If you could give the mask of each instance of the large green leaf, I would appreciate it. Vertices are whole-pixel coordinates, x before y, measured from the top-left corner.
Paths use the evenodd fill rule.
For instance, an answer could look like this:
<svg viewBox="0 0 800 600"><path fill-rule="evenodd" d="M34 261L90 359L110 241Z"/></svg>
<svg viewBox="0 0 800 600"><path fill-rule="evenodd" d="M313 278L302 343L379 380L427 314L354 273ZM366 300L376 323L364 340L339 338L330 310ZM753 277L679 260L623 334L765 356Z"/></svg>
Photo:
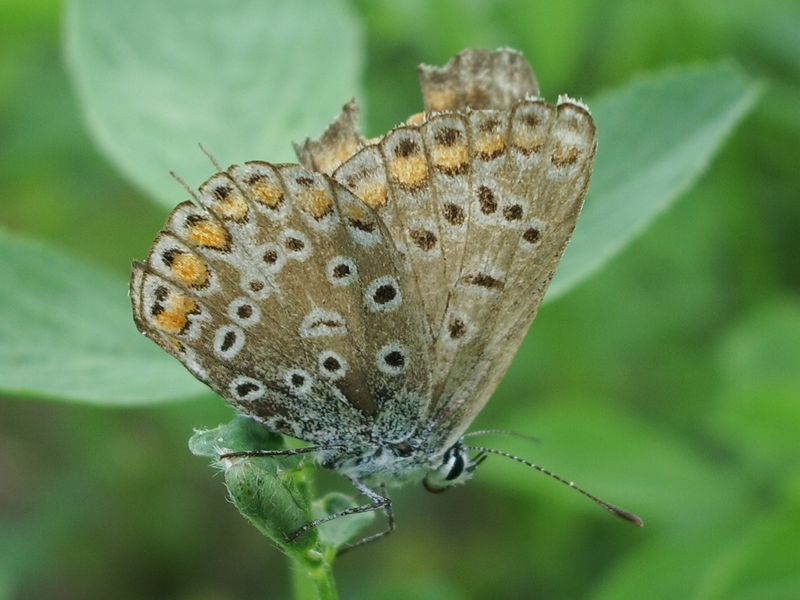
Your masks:
<svg viewBox="0 0 800 600"><path fill-rule="evenodd" d="M703 67L675 69L665 74L640 79L616 91L605 94L590 102L598 133L598 149L593 178L583 213L548 294L550 300L564 293L604 264L682 193L688 189L707 165L733 127L751 107L757 95L758 87L731 65L722 64Z"/></svg>
<svg viewBox="0 0 800 600"><path fill-rule="evenodd" d="M0 233L0 388L0 393L107 404L129 404L155 402L204 394L205 388L151 342L138 334L133 324L125 282L91 267L52 248Z"/></svg>
<svg viewBox="0 0 800 600"><path fill-rule="evenodd" d="M74 0L68 4L66 23L66 46L68 62L91 131L106 154L134 182L155 199L171 208L182 195L168 174L171 169L193 184L198 184L209 175L210 164L197 147L199 141L224 164L260 158L276 162L292 159L291 142L320 133L344 102L359 93L362 46L359 25L344 2L337 0L245 0L235 3L195 0L127 2L123 0Z"/></svg>

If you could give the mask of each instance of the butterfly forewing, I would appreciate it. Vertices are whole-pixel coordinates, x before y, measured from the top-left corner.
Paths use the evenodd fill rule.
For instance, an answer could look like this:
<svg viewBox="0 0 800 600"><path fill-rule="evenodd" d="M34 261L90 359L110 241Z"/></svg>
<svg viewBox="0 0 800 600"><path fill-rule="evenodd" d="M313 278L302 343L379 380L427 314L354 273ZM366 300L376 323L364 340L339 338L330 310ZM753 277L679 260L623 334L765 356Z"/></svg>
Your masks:
<svg viewBox="0 0 800 600"><path fill-rule="evenodd" d="M180 359L192 372L243 411L279 431L314 442L361 439L377 433L390 438L408 436L383 415L393 413L408 415L405 424L419 421L429 398L429 373L424 319L414 308L419 304L388 231L372 209L337 183L297 166L252 162L216 175L200 187L199 206L187 202L176 207L154 245L146 264L134 267L131 292L136 320L140 330Z"/></svg>
<svg viewBox="0 0 800 600"><path fill-rule="evenodd" d="M495 181L499 198L497 203L498 231L493 237L496 241L492 251L482 256L483 265L493 265L502 276L502 290L496 298L486 297L484 302L492 308L474 306L465 312L480 315L476 320L474 337L462 348L453 362L435 410L434 422L453 440L460 436L491 396L514 355L536 313L574 228L590 178L595 149L595 131L591 117L582 105L567 100L554 107L539 101L523 101L511 112L505 172ZM466 248L474 247L471 238ZM462 279L470 274L464 269Z"/></svg>

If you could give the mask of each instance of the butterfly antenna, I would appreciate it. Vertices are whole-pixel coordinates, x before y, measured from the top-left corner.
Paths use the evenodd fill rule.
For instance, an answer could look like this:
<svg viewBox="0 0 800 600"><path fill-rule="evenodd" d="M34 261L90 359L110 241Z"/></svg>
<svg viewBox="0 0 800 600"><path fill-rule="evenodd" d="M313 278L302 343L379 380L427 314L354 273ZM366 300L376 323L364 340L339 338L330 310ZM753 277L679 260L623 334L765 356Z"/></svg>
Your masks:
<svg viewBox="0 0 800 600"><path fill-rule="evenodd" d="M479 454L475 456L472 460L472 464L468 468L469 472L473 472L488 458L488 454L484 452L480 452Z"/></svg>
<svg viewBox="0 0 800 600"><path fill-rule="evenodd" d="M178 175L173 171L169 171L170 175L184 188L195 201L195 202L199 204L199 198L194 190Z"/></svg>
<svg viewBox="0 0 800 600"><path fill-rule="evenodd" d="M486 429L469 432L461 436L465 439L485 435L503 435L523 439L535 443L539 443L542 441L537 437L509 430L503 429Z"/></svg>
<svg viewBox="0 0 800 600"><path fill-rule="evenodd" d="M644 522L640 517L632 513L603 500L583 489L579 487L573 482L567 480L539 465L526 460L507 452L491 448L476 446L466 446L468 450L477 451L481 453L488 453L506 457L536 470L577 491L597 504L601 506L613 514L639 527L644 527Z"/></svg>
<svg viewBox="0 0 800 600"><path fill-rule="evenodd" d="M220 164L210 151L205 148L202 143L198 143L198 145L201 150L207 157L218 172L223 172L224 170Z"/></svg>

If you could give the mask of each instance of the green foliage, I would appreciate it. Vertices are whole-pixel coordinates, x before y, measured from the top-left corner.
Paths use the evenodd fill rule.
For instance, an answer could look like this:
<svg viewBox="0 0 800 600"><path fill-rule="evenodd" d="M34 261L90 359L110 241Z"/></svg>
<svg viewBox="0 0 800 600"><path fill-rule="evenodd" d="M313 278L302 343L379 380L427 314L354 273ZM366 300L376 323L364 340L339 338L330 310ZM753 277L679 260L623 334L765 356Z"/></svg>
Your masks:
<svg viewBox="0 0 800 600"><path fill-rule="evenodd" d="M374 136L420 109L414 66L420 62L439 64L465 46L515 46L530 58L548 100L561 93L588 99L599 126L598 161L586 207L548 304L477 427L507 426L542 438L535 447L513 439L486 440L551 468L646 519L645 530L627 527L569 490L514 463L492 456L468 486L434 497L413 489L393 492L399 528L389 540L336 562L343 597L374 600L532 597L748 599L800 597L796 552L800 515L797 430L800 389L800 264L797 260L800 63L797 52L800 11L792 0L632 3L619 0L409 2L248 0L229 7L209 2L136 3L72 1L62 16L58 2L13 0L0 4L0 170L5 186L0 205L0 478L0 598L73 597L216 599L270 597L335 597L329 559L336 547L363 534L369 515L333 521L292 547L282 547L282 531L353 502L336 491L317 499L308 460L233 460L223 475L236 506L298 565L289 577L279 556L225 501L219 480L182 446L191 428L227 421L230 411L170 358L134 331L125 292L130 259L143 256L166 211L184 196L167 172L172 169L196 185L213 170L195 145L200 141L224 163L249 159L290 160L292 142L318 133L351 95L369 108L366 131ZM192 450L216 460L220 436L231 449L278 447L285 442L240 419L192 439ZM75 93L60 62L61 32ZM327 491L338 479L315 473ZM103 154L93 151L81 117ZM757 105L755 79L765 84ZM108 168L108 159L135 187Z"/></svg>
<svg viewBox="0 0 800 600"><path fill-rule="evenodd" d="M168 174L170 169L196 185L209 175L208 159L196 147L200 142L225 165L261 157L278 163L293 160L290 142L320 133L342 104L360 92L361 35L353 14L341 1L299 0L246 0L230 5L209 0L182 0L165 3L132 3L121 0L74 0L68 4L65 33L67 57L89 128L108 157L151 198L170 208L175 205L178 188Z"/></svg>
<svg viewBox="0 0 800 600"><path fill-rule="evenodd" d="M150 403L202 395L208 391L179 366L165 360L162 352L137 333L132 324L125 282L121 278L108 275L81 261L45 245L0 233L0 310L3 316L0 320L0 387L8 394L111 405Z"/></svg>
<svg viewBox="0 0 800 600"><path fill-rule="evenodd" d="M598 130L598 149L595 170L583 213L548 294L550 301L564 293L589 274L601 267L695 181L733 127L752 106L756 95L753 83L736 69L725 64L705 67L673 70L663 75L636 80L619 90L605 94L590 103Z"/></svg>

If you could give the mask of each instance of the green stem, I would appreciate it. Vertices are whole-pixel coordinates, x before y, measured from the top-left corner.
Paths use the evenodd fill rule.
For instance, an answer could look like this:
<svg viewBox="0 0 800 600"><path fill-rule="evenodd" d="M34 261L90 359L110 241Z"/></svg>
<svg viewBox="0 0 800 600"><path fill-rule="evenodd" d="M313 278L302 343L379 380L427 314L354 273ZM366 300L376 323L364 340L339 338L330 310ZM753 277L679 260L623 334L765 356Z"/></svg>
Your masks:
<svg viewBox="0 0 800 600"><path fill-rule="evenodd" d="M290 567L292 578L293 596L294 600L338 600L338 594L331 564L329 561L323 560L313 565L294 557L290 555Z"/></svg>

